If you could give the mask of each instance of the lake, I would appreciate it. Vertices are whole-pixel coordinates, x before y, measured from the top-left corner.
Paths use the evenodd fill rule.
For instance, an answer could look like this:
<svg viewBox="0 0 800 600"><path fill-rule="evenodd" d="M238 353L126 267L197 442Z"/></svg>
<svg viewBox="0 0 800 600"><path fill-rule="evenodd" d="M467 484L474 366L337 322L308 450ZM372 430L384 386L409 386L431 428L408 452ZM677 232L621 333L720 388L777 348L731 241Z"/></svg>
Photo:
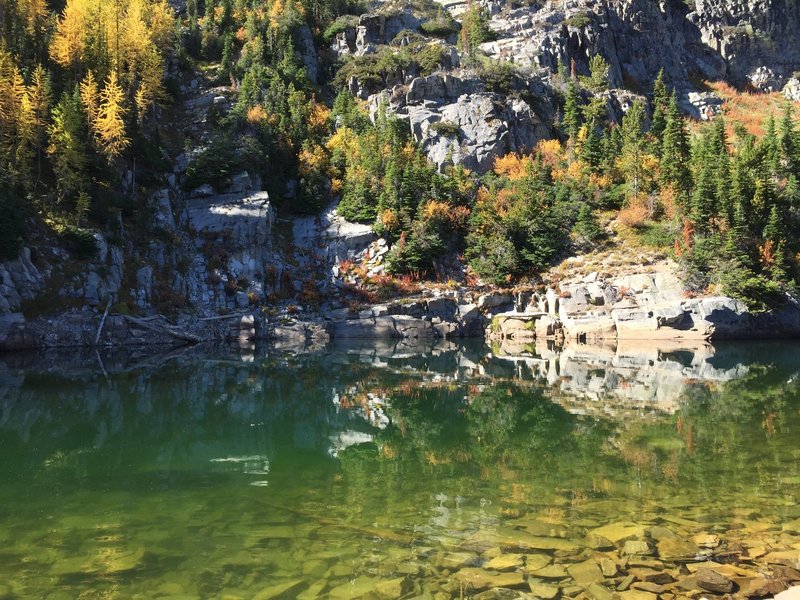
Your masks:
<svg viewBox="0 0 800 600"><path fill-rule="evenodd" d="M366 598L572 598L662 600L730 592L737 595L770 596L800 578L800 345L783 342L703 346L658 345L489 348L482 346L341 346L318 352L292 353L266 349L193 349L157 355L79 353L0 356L0 598L166 598L177 599Z"/></svg>

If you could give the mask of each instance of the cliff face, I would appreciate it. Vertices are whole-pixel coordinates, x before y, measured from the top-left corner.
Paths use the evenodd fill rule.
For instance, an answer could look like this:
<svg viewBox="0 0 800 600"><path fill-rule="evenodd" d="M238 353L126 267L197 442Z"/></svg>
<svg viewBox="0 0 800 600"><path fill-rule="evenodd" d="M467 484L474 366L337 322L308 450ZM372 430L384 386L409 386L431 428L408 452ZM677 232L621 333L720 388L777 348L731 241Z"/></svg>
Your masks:
<svg viewBox="0 0 800 600"><path fill-rule="evenodd" d="M441 52L432 74L423 77L419 67L395 67L377 77L350 76L346 86L369 104L373 118L383 109L405 120L416 143L440 169L454 162L481 174L491 169L495 159L508 153L530 151L540 140L552 138L560 109L555 88L564 85L551 76L562 64L588 75L590 58L600 53L609 63L608 111L617 119L637 95L647 93L660 69L685 98L695 79L724 79L773 91L785 85L800 100L800 81L791 78L800 65L800 0L534 0L527 4L510 0L483 0L493 15L489 23L497 38L479 47L489 58L524 68L498 83L490 81L489 69L463 69L454 33L433 41L420 34L423 21L410 6L390 14L382 1L333 38L329 52L338 57L390 53L416 42L437 44ZM205 87L196 72L180 88L182 126L198 146L175 158L172 172L157 175L164 186L150 194L148 209L152 216L143 234L96 232L83 259L52 242L36 240L16 260L0 263L0 315L15 332L28 302L35 314L75 307L92 316L110 306L150 314L165 304L187 309L207 317L279 300L295 303L304 294L318 300L334 296L342 283L336 264L369 253L381 257L389 250L386 242L371 248L373 236L370 226L354 227L329 214L289 222L278 219L259 179L240 172L226 189L215 190L208 183L187 194L184 185L187 164L210 137L209 113L228 114L238 92L235 86ZM298 54L312 81L324 78L325 61L319 61L308 28L299 31ZM440 4L458 15L459 0L440 0ZM376 257L371 275L384 272ZM576 320L567 313L564 323Z"/></svg>
<svg viewBox="0 0 800 600"><path fill-rule="evenodd" d="M797 42L800 31L800 11L796 0L695 0L691 3L674 0L613 0L609 2L580 0L569 2L553 2L515 9L507 5L499 8L491 24L498 36L497 40L483 45L482 49L493 58L553 70L561 63L569 65L574 63L579 72L588 73L588 59L595 54L602 54L611 64L610 78L613 86L635 83L646 90L661 68L676 87L688 89L690 77L697 76L712 79L725 78L739 84L749 81L757 87L774 89L784 83L800 65L800 52Z"/></svg>

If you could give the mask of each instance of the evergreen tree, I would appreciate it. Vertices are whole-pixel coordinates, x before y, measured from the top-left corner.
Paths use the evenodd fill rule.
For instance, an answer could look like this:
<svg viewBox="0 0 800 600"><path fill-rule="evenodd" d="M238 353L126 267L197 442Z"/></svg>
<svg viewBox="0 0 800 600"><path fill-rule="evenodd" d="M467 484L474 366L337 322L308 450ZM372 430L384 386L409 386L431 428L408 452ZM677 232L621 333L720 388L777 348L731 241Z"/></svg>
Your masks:
<svg viewBox="0 0 800 600"><path fill-rule="evenodd" d="M714 177L715 187L715 198L717 209L729 226L733 220L733 205L731 197L732 186L731 177L730 156L727 141L726 126L724 118L720 115L714 119L708 143L707 153L713 164L712 172Z"/></svg>
<svg viewBox="0 0 800 600"><path fill-rule="evenodd" d="M635 196L639 193L642 177L644 173L645 138L643 129L645 121L645 106L641 100L637 99L625 115L622 122L621 130L622 146L620 156L620 163L621 169Z"/></svg>
<svg viewBox="0 0 800 600"><path fill-rule="evenodd" d="M700 169L692 197L691 215L695 230L699 234L706 235L712 230L711 225L711 221L716 212L715 201L716 191L714 181L713 167L709 161L705 161Z"/></svg>
<svg viewBox="0 0 800 600"><path fill-rule="evenodd" d="M591 57L589 65L590 71L590 77L584 81L588 88L595 93L604 91L608 89L609 64L602 55L597 54Z"/></svg>
<svg viewBox="0 0 800 600"><path fill-rule="evenodd" d="M679 193L679 197L686 198L691 188L691 175L688 167L690 158L688 135L686 131L684 121L678 107L676 95L674 91L671 97L667 113L663 138L661 161L661 181L663 185L671 186Z"/></svg>
<svg viewBox="0 0 800 600"><path fill-rule="evenodd" d="M785 170L786 174L793 174L800 177L800 156L798 156L798 133L795 127L793 108L793 104L788 100L785 106L783 115L781 120L779 144L783 162L786 166Z"/></svg>
<svg viewBox="0 0 800 600"><path fill-rule="evenodd" d="M760 149L764 154L764 162L763 167L767 169L773 174L777 174L781 172L781 150L777 132L775 117L771 114L767 122L766 131L759 144Z"/></svg>
<svg viewBox="0 0 800 600"><path fill-rule="evenodd" d="M763 233L764 243L761 254L764 265L769 271L773 278L780 281L785 277L785 244L782 224L783 220L777 205L773 204Z"/></svg>
<svg viewBox="0 0 800 600"><path fill-rule="evenodd" d="M654 143L655 152L659 157L661 154L662 142L664 133L666 126L667 113L670 103L670 95L664 82L664 71L663 67L659 72L653 88L653 108L650 132Z"/></svg>
<svg viewBox="0 0 800 600"><path fill-rule="evenodd" d="M570 80L567 90L564 107L564 112L561 124L564 131L573 142L576 140L581 123L580 97L577 86L574 80Z"/></svg>
<svg viewBox="0 0 800 600"><path fill-rule="evenodd" d="M49 144L46 152L51 159L54 173L57 179L57 193L59 202L76 195L83 185L87 160L87 151L84 141L84 134L80 97L77 88L74 93L64 92L53 110L52 120L48 130Z"/></svg>
<svg viewBox="0 0 800 600"><path fill-rule="evenodd" d="M598 127L594 122L590 122L587 126L587 130L586 138L581 149L581 157L590 167L593 172L598 172L603 161L604 151L601 139L598 133Z"/></svg>

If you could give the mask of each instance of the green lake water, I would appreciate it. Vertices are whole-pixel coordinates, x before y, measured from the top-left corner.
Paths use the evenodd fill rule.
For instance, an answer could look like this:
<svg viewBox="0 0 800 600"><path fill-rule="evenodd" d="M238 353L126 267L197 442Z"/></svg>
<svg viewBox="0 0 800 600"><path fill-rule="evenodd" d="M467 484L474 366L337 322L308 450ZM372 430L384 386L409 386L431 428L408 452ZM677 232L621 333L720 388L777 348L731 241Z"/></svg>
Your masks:
<svg viewBox="0 0 800 600"><path fill-rule="evenodd" d="M667 527L688 544L697 535L718 536L720 543L690 551L706 558L737 551L756 572L761 556L800 554L800 348L794 343L740 345L658 348L650 344L625 348L519 348L510 354L481 347L348 347L313 353L194 351L151 357L85 354L0 357L0 598L259 598L462 598L495 586L547 585L559 597L583 595L575 575L563 569L588 558L621 561L626 538L650 540L654 558L670 561L647 528ZM623 565L600 584L612 590L623 573ZM614 545L603 549L599 535ZM502 556L510 565L490 562Z"/></svg>

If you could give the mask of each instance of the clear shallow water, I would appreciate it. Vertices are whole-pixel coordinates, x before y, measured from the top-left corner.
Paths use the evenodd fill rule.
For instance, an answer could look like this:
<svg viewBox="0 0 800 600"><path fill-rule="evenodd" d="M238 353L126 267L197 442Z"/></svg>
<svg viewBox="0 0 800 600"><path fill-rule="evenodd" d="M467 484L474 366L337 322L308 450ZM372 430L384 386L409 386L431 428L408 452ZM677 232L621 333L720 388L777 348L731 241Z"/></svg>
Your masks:
<svg viewBox="0 0 800 600"><path fill-rule="evenodd" d="M502 581L464 585L469 570L500 576L486 564L498 555L523 556L521 564L505 571L528 581L556 586L564 596L578 594L572 574L546 578L533 566L568 566L588 558L602 558L591 537L608 525L642 528L634 537L649 539L643 528L664 525L686 540L697 534L717 534L722 545L698 553L772 553L800 549L800 353L800 345L749 344L696 348L639 346L616 348L573 347L562 353L546 348L513 348L514 356L446 345L428 353L406 348L346 348L310 355L206 353L196 352L138 360L128 356L10 357L0 361L0 598L251 598L460 597ZM623 538L601 554L620 560ZM524 588L513 576L504 583Z"/></svg>

